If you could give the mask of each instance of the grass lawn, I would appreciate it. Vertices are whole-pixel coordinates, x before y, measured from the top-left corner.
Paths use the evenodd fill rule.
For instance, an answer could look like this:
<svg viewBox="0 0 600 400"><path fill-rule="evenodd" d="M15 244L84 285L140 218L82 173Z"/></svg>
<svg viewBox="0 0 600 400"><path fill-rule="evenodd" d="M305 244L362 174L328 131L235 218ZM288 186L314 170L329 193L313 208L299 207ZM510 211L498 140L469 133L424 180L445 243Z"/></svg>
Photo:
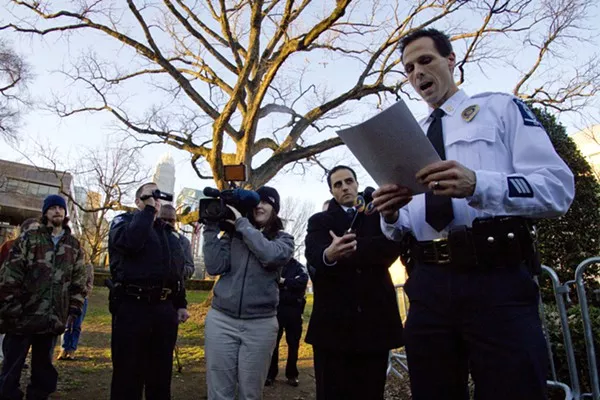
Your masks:
<svg viewBox="0 0 600 400"><path fill-rule="evenodd" d="M111 319L107 304L108 290L103 287L96 287L89 300L88 312L84 322L76 361L54 361L59 373L58 389L51 399L77 400L84 399L89 400L108 399L112 369L110 349ZM209 293L204 291L188 291L187 295L189 304L188 309L191 315L190 320L179 326L178 351L182 371L177 373L177 364L174 363L172 390L174 400L206 399L204 351L204 319L208 309L202 305ZM304 316L304 328L299 353L300 386L294 389L283 382L282 375L287 357L287 348L283 337L280 347L280 377L274 386L265 388L265 399L270 400L281 399L304 400L315 399L312 347L304 343L304 336L312 308L312 295L308 295ZM407 399L411 397L396 396L392 387L385 399ZM26 386L29 379L29 369L23 372L22 388ZM55 356L59 351L61 346L57 346ZM395 377L389 381L398 381Z"/></svg>
<svg viewBox="0 0 600 400"><path fill-rule="evenodd" d="M51 397L55 399L87 399L91 400L108 399L112 367L110 353L111 316L107 304L108 290L103 287L96 287L89 300L88 312L84 321L81 338L75 361L54 361L59 373L58 391ZM206 398L204 351L204 318L208 309L202 305L209 293L205 291L188 291L187 295L191 317L187 322L179 326L178 351L182 371L177 373L177 363L174 363L174 371L172 387L173 399L201 399ZM279 382L274 386L265 390L265 399L314 399L314 382L312 370L312 348L301 341L299 367L301 371L301 387L293 388ZM286 349L285 340L282 340L280 356L282 370L286 357ZM309 296L305 314L305 326L312 309L312 296ZM24 370L22 387L26 386L29 378L29 370ZM55 356L59 351L61 346L57 346Z"/></svg>

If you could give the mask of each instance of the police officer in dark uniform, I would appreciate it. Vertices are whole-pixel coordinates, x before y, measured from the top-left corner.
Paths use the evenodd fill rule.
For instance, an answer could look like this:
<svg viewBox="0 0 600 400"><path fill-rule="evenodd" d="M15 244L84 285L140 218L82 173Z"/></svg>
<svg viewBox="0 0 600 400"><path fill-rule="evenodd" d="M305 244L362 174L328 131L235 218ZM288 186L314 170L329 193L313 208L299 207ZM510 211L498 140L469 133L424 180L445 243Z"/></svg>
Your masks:
<svg viewBox="0 0 600 400"><path fill-rule="evenodd" d="M113 366L111 400L140 400L144 391L146 399L166 400L171 398L170 389L173 360L173 352L177 337L178 323L186 321L189 317L186 307L187 303L183 284L184 252L177 235L171 226L156 218L160 207L160 200L152 196L158 188L155 183L146 183L137 190L135 203L140 211L118 215L112 223L109 236L109 246L110 266L112 278L110 300L110 309L113 317L111 346Z"/></svg>
<svg viewBox="0 0 600 400"><path fill-rule="evenodd" d="M299 372L297 367L298 353L300 341L302 333L302 315L306 303L305 294L308 281L308 275L304 266L293 257L282 269L279 287L279 301L277 313L279 328L276 345L274 350L268 375L265 385L269 386L273 383L278 373L279 350L279 344L285 330L288 354L285 373L288 384L295 387L299 385L298 378Z"/></svg>

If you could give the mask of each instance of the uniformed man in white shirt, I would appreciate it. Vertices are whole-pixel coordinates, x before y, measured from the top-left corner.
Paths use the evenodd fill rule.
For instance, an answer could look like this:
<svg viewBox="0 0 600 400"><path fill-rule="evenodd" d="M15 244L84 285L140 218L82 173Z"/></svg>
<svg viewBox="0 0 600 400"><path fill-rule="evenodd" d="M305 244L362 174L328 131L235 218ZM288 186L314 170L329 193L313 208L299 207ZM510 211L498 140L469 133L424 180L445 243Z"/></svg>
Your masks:
<svg viewBox="0 0 600 400"><path fill-rule="evenodd" d="M405 329L405 339L413 400L446 399L468 399L468 377L470 373L475 383L475 398L479 400L499 399L524 400L545 399L547 364L546 345L538 312L538 288L532 278L539 266L535 249L535 233L530 219L560 216L567 212L574 197L574 182L572 173L555 151L544 129L522 101L510 95L499 93L486 93L470 96L457 88L453 76L456 58L447 36L439 31L429 29L416 31L401 42L402 60L411 85L430 107L430 115L420 123L442 160L426 167L417 174L417 178L432 190L428 193L412 197L408 188L385 184L374 193L374 203L382 216L382 229L387 236L399 240L410 238L410 276L404 287L411 303Z"/></svg>

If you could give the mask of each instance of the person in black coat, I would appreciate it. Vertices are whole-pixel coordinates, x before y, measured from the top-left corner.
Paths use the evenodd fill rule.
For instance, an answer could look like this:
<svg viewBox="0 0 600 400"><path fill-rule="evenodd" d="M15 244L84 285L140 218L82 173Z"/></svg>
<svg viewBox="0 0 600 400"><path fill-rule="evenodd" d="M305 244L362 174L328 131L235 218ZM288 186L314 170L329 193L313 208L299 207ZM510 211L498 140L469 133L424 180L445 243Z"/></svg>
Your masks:
<svg viewBox="0 0 600 400"><path fill-rule="evenodd" d="M285 330L288 353L285 372L288 384L295 387L299 385L298 378L299 372L297 367L298 353L300 341L302 333L302 315L306 303L305 294L308 281L308 275L304 266L293 257L282 269L279 285L279 301L277 313L279 328L276 345L273 354L267 380L264 385L269 386L273 383L278 373L279 350L279 344Z"/></svg>
<svg viewBox="0 0 600 400"><path fill-rule="evenodd" d="M113 285L110 292L109 307L112 317L111 353L113 366L110 400L141 400L145 392L145 399L170 399L174 348L176 343L179 323L184 323L189 318L183 274L185 262L185 254L178 236L170 225L157 218L161 205L160 200L152 198L152 193L159 188L155 183L145 183L136 190L135 202L138 211L119 215L112 221L109 233L109 247L110 267Z"/></svg>
<svg viewBox="0 0 600 400"><path fill-rule="evenodd" d="M400 256L401 246L385 238L380 227L380 215L376 212L370 215L359 213L353 226L353 233L347 233L352 219L351 210L358 193L358 185L355 172L347 166L337 166L331 170L328 176L328 183L333 197L326 211L314 215L309 219L306 240L306 258L308 263L315 268L314 291L314 305L305 341L313 346L317 400L346 399L374 400L383 399L389 350L402 346L402 327L395 291L388 268Z"/></svg>

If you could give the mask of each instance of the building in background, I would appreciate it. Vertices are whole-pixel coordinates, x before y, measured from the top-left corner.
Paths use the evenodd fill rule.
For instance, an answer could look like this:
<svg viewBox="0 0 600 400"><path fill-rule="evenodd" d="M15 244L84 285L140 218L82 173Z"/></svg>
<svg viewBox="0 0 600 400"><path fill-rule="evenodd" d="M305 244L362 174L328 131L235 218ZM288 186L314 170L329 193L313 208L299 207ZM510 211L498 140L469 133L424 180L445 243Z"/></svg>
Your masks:
<svg viewBox="0 0 600 400"><path fill-rule="evenodd" d="M74 189L73 193L73 197L76 203L83 207L85 207L87 202L87 191L84 187L80 186L75 186Z"/></svg>
<svg viewBox="0 0 600 400"><path fill-rule="evenodd" d="M600 180L600 123L589 127L570 136L575 142L578 148L590 165L598 180Z"/></svg>
<svg viewBox="0 0 600 400"><path fill-rule="evenodd" d="M60 194L61 191L70 195L74 193L73 177L70 173L42 168L31 165L2 160L0 160L0 242L3 242L26 218L41 218L41 211L44 198L51 194ZM79 213L73 202L68 200L67 204L69 217L72 222L72 228L75 234L80 234Z"/></svg>
<svg viewBox="0 0 600 400"><path fill-rule="evenodd" d="M160 159L155 168L155 171L153 175L152 181L155 182L160 190L167 193L174 194L175 182L175 164L173 159L170 153L165 153Z"/></svg>

